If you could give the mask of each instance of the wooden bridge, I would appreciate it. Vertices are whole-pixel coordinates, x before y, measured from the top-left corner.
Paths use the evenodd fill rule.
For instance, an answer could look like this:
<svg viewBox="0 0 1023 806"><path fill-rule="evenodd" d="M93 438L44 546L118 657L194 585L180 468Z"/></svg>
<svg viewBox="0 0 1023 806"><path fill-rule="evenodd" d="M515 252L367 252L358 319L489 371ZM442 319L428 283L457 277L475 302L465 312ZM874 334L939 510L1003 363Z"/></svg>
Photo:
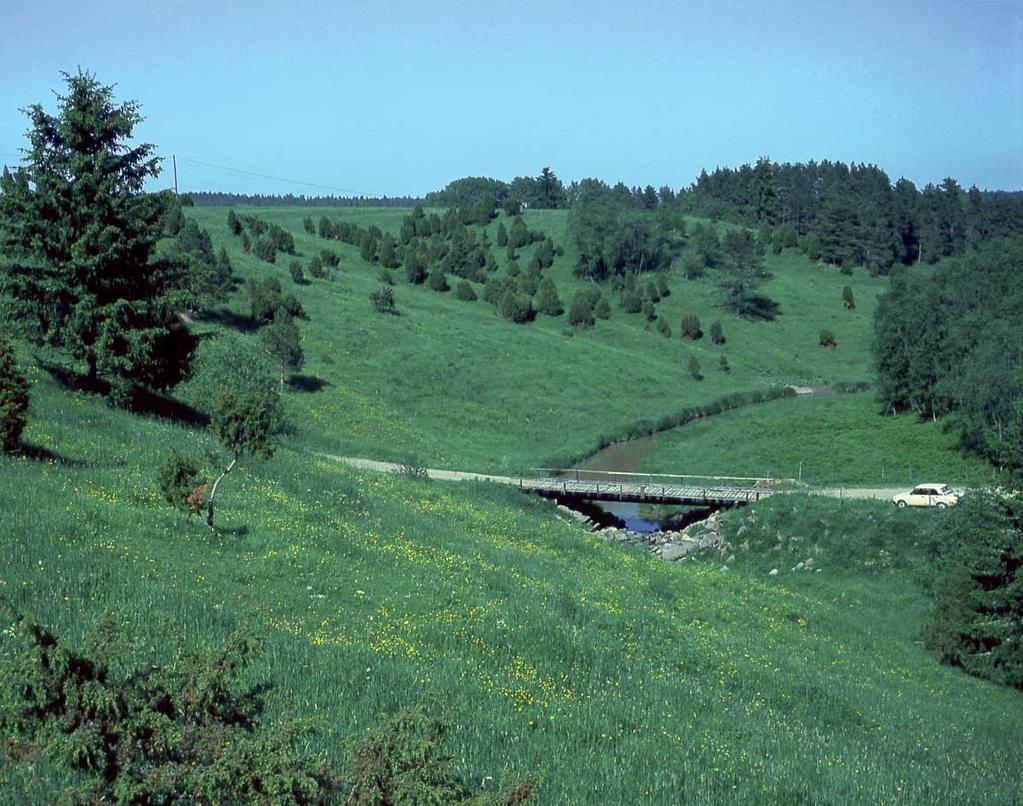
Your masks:
<svg viewBox="0 0 1023 806"><path fill-rule="evenodd" d="M740 506L762 500L772 494L773 479L738 477L679 476L611 472L550 468L537 468L538 477L518 479L519 488L548 498L563 499L581 499L591 501L613 501L673 505L706 506L717 508Z"/></svg>

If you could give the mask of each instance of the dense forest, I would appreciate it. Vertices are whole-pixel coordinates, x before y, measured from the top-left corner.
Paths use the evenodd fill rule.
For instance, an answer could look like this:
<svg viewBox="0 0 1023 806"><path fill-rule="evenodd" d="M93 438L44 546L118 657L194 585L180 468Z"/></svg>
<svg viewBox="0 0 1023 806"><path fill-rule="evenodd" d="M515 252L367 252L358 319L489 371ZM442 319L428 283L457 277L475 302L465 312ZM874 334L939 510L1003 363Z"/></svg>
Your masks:
<svg viewBox="0 0 1023 806"><path fill-rule="evenodd" d="M913 411L927 417L954 414L966 446L978 452L997 465L1016 472L1023 471L1023 327L1023 237L991 240L961 257L946 259L933 268L921 266L894 271L890 288L878 307L875 337L875 357L878 368L880 394L885 404L898 411Z"/></svg>
<svg viewBox="0 0 1023 806"><path fill-rule="evenodd" d="M974 186L965 191L952 177L920 189L903 177L893 184L887 174L877 166L825 161L777 165L763 157L752 166L703 172L681 199L687 212L773 230L776 238L785 238L790 231L808 256L838 265L862 265L884 274L897 264L933 263L945 257L956 256L992 237L1023 233L1023 200L1017 193L983 192Z"/></svg>

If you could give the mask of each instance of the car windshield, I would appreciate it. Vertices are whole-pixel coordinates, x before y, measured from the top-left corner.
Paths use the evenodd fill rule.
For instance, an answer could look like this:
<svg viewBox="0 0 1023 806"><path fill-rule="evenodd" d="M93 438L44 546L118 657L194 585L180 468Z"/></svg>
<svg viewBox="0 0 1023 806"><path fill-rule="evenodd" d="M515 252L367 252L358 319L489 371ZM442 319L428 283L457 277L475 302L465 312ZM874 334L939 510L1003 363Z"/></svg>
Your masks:
<svg viewBox="0 0 1023 806"><path fill-rule="evenodd" d="M928 494L928 490L922 487L917 487L912 490L911 494L916 495L924 495Z"/></svg>

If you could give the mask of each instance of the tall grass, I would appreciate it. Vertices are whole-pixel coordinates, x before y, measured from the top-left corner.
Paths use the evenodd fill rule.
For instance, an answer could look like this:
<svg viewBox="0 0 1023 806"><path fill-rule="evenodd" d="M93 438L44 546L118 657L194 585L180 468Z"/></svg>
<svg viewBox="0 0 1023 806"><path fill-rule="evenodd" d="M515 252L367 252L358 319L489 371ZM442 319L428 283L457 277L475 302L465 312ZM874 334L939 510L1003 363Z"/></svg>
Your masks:
<svg viewBox="0 0 1023 806"><path fill-rule="evenodd" d="M875 801L1012 802L1023 784L1018 748L1023 737L1018 695L941 667L915 643L906 623L925 609L924 594L906 584L898 568L845 582L830 562L822 574L771 578L755 565L726 572L706 563L672 565L608 544L556 519L551 505L507 489L368 475L288 450L270 464L244 466L224 491L222 532L216 533L159 502L153 460L168 447L212 448L203 432L106 408L85 394L65 392L35 369L34 416L25 439L51 452L51 460L0 459L0 511L5 512L0 592L78 643L105 612L115 613L126 632L132 660L141 666L171 657L173 631L190 643L219 643L243 620L256 625L267 637L266 655L253 674L271 684L270 713L309 717L320 731L314 745L337 764L345 764L343 741L380 714L419 702L454 719L453 750L461 772L492 776L497 785L531 775L541 779L540 799L546 803ZM906 534L894 520L865 521L876 510L864 507L845 524L770 521L809 545L814 530L830 529L833 543L856 522L878 547L899 554ZM23 768L4 767L0 784L24 802L46 802L56 780L48 774L30 792Z"/></svg>

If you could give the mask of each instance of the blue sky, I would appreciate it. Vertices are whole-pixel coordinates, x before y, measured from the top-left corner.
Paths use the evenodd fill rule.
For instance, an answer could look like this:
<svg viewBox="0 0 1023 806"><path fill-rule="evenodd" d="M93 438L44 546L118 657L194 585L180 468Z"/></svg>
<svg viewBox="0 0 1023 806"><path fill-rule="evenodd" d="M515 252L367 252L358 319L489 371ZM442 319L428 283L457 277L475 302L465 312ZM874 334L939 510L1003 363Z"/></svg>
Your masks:
<svg viewBox="0 0 1023 806"><path fill-rule="evenodd" d="M534 175L548 163L565 181L591 176L629 184L686 186L702 168L742 164L765 154L778 161L825 159L877 163L895 180L902 174L921 184L951 175L968 187L1023 189L1023 0L889 0L885 2L637 2L385 3L351 2L35 2L7 1L0 24L0 162L16 162L27 122L18 109L39 100L52 110L61 70L87 69L117 88L118 97L140 100L147 119L137 132L169 159L158 186L170 184L170 154L178 155L181 188L312 194L320 189L206 167L205 163L320 185L340 192L391 195L426 193L457 177Z"/></svg>

